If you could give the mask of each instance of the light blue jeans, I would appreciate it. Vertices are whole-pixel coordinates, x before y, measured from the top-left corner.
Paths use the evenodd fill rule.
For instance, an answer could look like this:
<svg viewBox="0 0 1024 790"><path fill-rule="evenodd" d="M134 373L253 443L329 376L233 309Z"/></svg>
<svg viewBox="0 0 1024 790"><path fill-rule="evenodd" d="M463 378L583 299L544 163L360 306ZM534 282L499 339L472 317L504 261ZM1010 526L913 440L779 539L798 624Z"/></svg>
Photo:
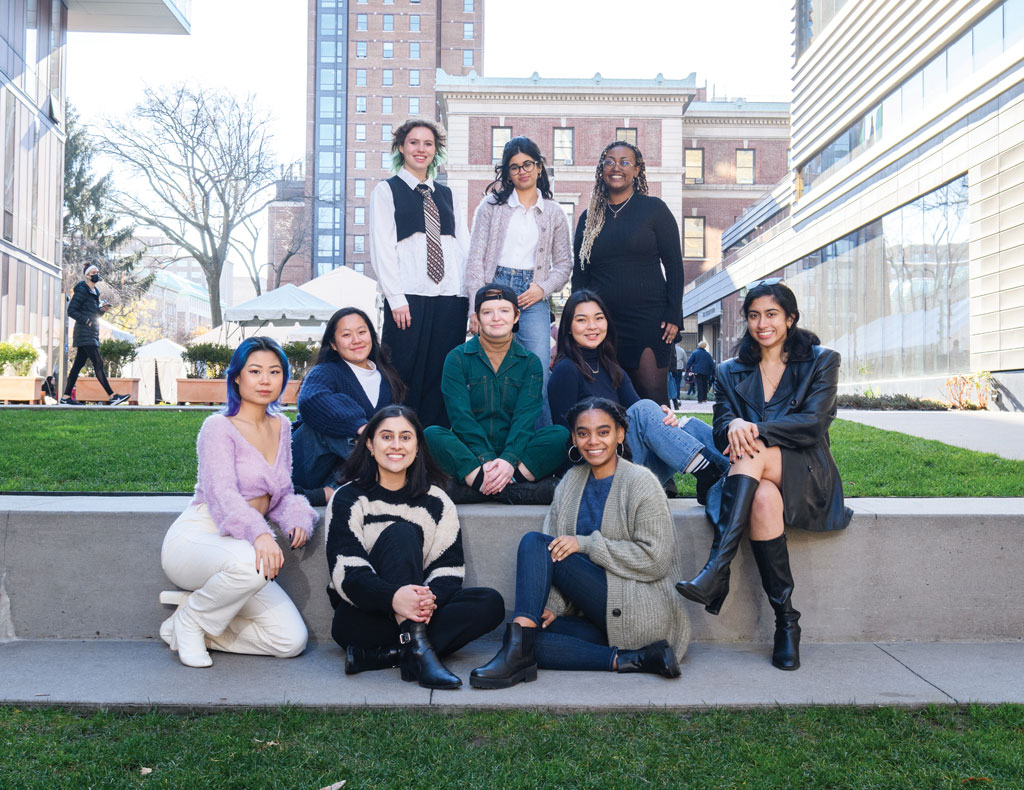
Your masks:
<svg viewBox="0 0 1024 790"><path fill-rule="evenodd" d="M543 406L536 427L543 427L552 423L548 401L547 386L550 375L550 311L547 299L545 298L520 313L519 328L516 338L526 349L538 356L541 362L543 374L543 384L542 388ZM524 293L533 281L533 271L498 266L493 281L508 286L518 295Z"/></svg>
<svg viewBox="0 0 1024 790"><path fill-rule="evenodd" d="M635 462L648 468L663 483L669 482L676 472L683 472L699 453L724 473L729 467L728 459L714 446L712 427L701 420L694 418L687 419L676 428L664 424L665 414L659 405L650 400L639 400L626 410L629 421L626 438Z"/></svg>

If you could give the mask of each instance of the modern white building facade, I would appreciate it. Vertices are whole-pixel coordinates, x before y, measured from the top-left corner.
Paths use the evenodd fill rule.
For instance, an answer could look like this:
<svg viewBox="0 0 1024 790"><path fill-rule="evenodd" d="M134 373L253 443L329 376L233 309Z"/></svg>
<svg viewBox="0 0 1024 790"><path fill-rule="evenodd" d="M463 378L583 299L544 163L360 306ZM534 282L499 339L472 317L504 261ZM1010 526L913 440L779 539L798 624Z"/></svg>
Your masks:
<svg viewBox="0 0 1024 790"><path fill-rule="evenodd" d="M796 0L797 47L793 78L791 174L723 235L723 263L696 280L684 294L684 313L721 326L720 358L728 356L741 330L739 308L746 285L765 277L782 275L800 300L802 322L843 354L842 382L849 389L870 385L879 390L935 397L943 394L948 375L984 370L992 372L998 384L1000 408L1020 410L1024 401L1024 0L934 0L926 4L907 0Z"/></svg>

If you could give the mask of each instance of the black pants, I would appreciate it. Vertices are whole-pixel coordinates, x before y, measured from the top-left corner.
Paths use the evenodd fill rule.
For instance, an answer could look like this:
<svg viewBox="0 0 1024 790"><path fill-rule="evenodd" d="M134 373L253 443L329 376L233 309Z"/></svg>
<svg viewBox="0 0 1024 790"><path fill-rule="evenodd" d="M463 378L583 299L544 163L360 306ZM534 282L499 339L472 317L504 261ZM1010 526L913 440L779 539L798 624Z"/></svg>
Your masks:
<svg viewBox="0 0 1024 790"><path fill-rule="evenodd" d="M436 651L442 656L452 653L503 623L505 613L503 597L491 588L462 588L436 609L427 627L427 636ZM408 522L395 522L381 533L369 555L370 563L381 578L398 585L423 584L422 551L422 531ZM368 648L380 646L393 647L399 644L399 627L393 612L365 611L339 599L336 607L332 625L332 636L341 647L352 645Z"/></svg>
<svg viewBox="0 0 1024 790"><path fill-rule="evenodd" d="M707 401L709 380L709 376L704 374L696 374L696 385L698 402L703 402Z"/></svg>
<svg viewBox="0 0 1024 790"><path fill-rule="evenodd" d="M437 425L444 427L450 426L441 391L441 375L446 356L453 349L466 341L466 323L469 301L464 297L406 295L411 315L411 326L401 331L394 321L390 305L385 301L382 341L390 350L392 362L408 388L405 403L416 412L424 426Z"/></svg>
<svg viewBox="0 0 1024 790"><path fill-rule="evenodd" d="M86 361L91 361L95 372L95 376L108 395L112 397L113 393L103 368L102 359L97 345L77 346L75 357L66 383L64 395L69 398L75 385L79 374Z"/></svg>

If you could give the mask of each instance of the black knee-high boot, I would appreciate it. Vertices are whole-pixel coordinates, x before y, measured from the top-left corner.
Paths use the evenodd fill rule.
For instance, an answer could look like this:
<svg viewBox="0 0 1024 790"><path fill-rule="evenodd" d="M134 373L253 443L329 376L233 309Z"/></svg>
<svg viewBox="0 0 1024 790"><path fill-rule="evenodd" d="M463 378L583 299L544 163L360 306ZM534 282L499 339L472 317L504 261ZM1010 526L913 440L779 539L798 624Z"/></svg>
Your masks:
<svg viewBox="0 0 1024 790"><path fill-rule="evenodd" d="M729 589L730 564L736 553L742 535L748 524L754 495L760 483L758 479L740 474L728 476L723 486L719 515L714 525L715 535L709 558L701 572L693 580L677 582L676 588L679 593L688 599L705 605L705 610L717 616Z"/></svg>
<svg viewBox="0 0 1024 790"><path fill-rule="evenodd" d="M790 567L786 535L765 541L749 541L761 578L763 586L775 615L776 624L772 657L772 665L783 670L795 670L799 668L799 646L801 630L798 624L800 613L792 607L791 598L794 585Z"/></svg>

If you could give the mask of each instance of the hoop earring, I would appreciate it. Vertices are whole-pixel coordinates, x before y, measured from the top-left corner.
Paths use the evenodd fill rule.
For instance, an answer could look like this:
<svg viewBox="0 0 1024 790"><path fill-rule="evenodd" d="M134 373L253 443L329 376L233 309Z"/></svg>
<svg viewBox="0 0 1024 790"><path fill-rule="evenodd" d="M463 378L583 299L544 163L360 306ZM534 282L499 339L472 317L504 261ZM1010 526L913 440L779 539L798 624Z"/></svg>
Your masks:
<svg viewBox="0 0 1024 790"><path fill-rule="evenodd" d="M620 458L624 456L624 445L621 441L617 446L617 454Z"/></svg>
<svg viewBox="0 0 1024 790"><path fill-rule="evenodd" d="M571 463L577 464L583 461L582 453L575 445L571 445L567 452L567 455ZM579 458L574 459L571 454L573 449L577 449L579 453Z"/></svg>

